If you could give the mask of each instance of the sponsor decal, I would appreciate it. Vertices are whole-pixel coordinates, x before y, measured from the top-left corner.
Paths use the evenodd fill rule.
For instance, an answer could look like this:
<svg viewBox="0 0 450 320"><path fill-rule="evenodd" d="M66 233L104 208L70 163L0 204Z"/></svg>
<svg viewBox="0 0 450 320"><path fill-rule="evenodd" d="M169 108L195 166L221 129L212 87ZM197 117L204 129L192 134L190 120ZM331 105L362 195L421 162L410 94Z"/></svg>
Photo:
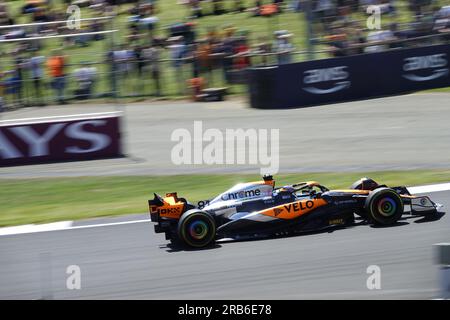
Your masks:
<svg viewBox="0 0 450 320"><path fill-rule="evenodd" d="M357 202L357 200L355 199L349 199L351 200L347 200L335 201L333 202L337 205L352 204L358 203Z"/></svg>
<svg viewBox="0 0 450 320"><path fill-rule="evenodd" d="M302 211L305 210L310 209L314 207L314 201L310 200L309 200L305 202L299 202L293 203L286 205L284 205L284 207L289 213L294 212Z"/></svg>
<svg viewBox="0 0 450 320"><path fill-rule="evenodd" d="M173 208L158 208L157 210L159 214L166 214L164 215L171 214L177 214L181 213L181 208L179 207L175 207Z"/></svg>
<svg viewBox="0 0 450 320"><path fill-rule="evenodd" d="M304 74L303 82L306 86L301 89L308 92L312 94L316 94L320 95L333 93L349 88L351 84L351 82L347 80L349 76L349 72L346 70L348 66L339 66L335 67L319 69L314 69L305 71ZM320 88L316 85L323 84L321 83L326 83L328 87L326 88Z"/></svg>
<svg viewBox="0 0 450 320"><path fill-rule="evenodd" d="M261 190L259 189L253 189L251 190L243 190L231 193L227 193L221 196L221 198L223 201L240 199L247 198L249 198L261 196Z"/></svg>
<svg viewBox="0 0 450 320"><path fill-rule="evenodd" d="M335 225L340 224L338 225L343 224L344 224L344 219L340 218L339 219L335 219L329 220L329 225Z"/></svg>
<svg viewBox="0 0 450 320"><path fill-rule="evenodd" d="M210 200L202 200L197 203L197 207L200 209L203 209L204 207L209 205L210 204Z"/></svg>
<svg viewBox="0 0 450 320"><path fill-rule="evenodd" d="M284 211L283 210L283 209L278 208L274 208L273 211L275 216L277 216Z"/></svg>
<svg viewBox="0 0 450 320"><path fill-rule="evenodd" d="M401 76L411 81L418 82L430 81L442 77L446 77L449 73L449 69L445 68L448 63L446 57L446 53L437 54L422 56L416 56L405 58L404 61L403 69L406 73ZM423 70L427 70L426 75L423 75ZM421 75L417 73L421 71Z"/></svg>
<svg viewBox="0 0 450 320"><path fill-rule="evenodd" d="M105 157L121 156L120 143L120 137L118 117L109 117L96 119L82 120L60 121L56 122L7 125L0 126L0 165L9 165L28 164L49 161L60 161L83 160Z"/></svg>

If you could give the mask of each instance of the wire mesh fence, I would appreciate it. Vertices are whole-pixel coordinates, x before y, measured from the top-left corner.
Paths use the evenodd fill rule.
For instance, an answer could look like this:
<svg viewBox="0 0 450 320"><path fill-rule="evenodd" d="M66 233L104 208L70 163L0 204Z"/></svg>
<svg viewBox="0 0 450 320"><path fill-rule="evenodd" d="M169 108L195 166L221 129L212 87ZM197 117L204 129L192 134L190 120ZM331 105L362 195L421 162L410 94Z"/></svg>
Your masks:
<svg viewBox="0 0 450 320"><path fill-rule="evenodd" d="M280 54L275 52L261 52L257 50L226 56L222 54L212 54L205 58L192 54L180 59L151 59L141 53L137 59L135 52L128 56L122 56L119 50L93 56L90 61L76 62L68 62L64 67L64 73L57 76L51 74L48 65L50 58L32 54L29 58L17 56L15 60L2 59L0 63L12 65L11 70L3 71L0 83L3 110L28 106L37 106L100 99L108 101L119 98L123 99L154 98L194 97L197 90L208 87L227 88L228 93L237 94L246 92L247 71L249 67L276 65L280 63ZM438 34L403 40L390 40L354 45L346 49L350 55L370 47L385 47L381 50L389 50L394 43L394 48L420 46L424 44L450 43L450 33ZM303 60L309 51L295 51L290 53L297 60ZM336 53L334 49L327 48L314 53L330 56ZM196 84L192 79L201 79ZM158 50L153 47L148 47L149 50Z"/></svg>
<svg viewBox="0 0 450 320"><path fill-rule="evenodd" d="M118 21L117 17L108 16L80 19L80 29L67 28L67 20L5 26L0 26L0 49L3 53L0 57L0 109L15 108L24 106L63 103L93 99L142 98L152 97L165 98L192 96L202 87L226 87L228 93L246 93L246 71L248 67L263 66L362 53L449 42L449 32L407 33L407 28L415 25L398 23L397 27L401 29L396 39L388 39L385 35L359 41L360 31L366 34L365 23L367 15L360 1L329 1L334 6L328 11L321 9L318 1L312 1L312 21L306 21L304 1L280 1L282 14L275 13L249 21L243 28L252 29L251 33L234 35L239 43L231 52L222 49L227 39L221 38L218 52L201 50L202 40L197 34L197 39L187 44L182 55L178 54L180 46L169 39L177 35L175 25L159 25L152 30L148 21L158 21L149 17ZM289 34L294 29L293 45L285 52L273 46L276 40L273 33L285 28ZM394 2L395 10L387 8L385 14L396 20L400 11L404 14L409 9L409 1ZM56 76L50 62L54 56L62 56L64 66ZM261 8L251 6L252 1L244 1L246 11L235 15L262 14ZM219 26L212 27L211 21L201 25L201 31L211 38ZM185 41L189 39L190 33L183 24L175 24L182 32ZM311 33L306 36L305 29L311 25ZM54 53L55 48L62 48L64 52ZM308 48L307 43L315 44ZM300 41L297 36L304 36ZM261 1L266 4L272 1ZM253 29L254 23L259 25Z"/></svg>

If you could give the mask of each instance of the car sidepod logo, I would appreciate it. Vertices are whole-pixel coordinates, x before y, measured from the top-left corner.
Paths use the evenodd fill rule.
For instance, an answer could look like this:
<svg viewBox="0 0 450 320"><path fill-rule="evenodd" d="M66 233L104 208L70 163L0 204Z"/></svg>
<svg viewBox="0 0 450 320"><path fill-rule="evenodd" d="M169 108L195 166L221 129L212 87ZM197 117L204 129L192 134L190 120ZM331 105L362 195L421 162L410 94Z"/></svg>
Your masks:
<svg viewBox="0 0 450 320"><path fill-rule="evenodd" d="M441 77L445 77L449 75L449 68L443 68L447 66L446 52L444 53L431 55L410 57L404 59L403 69L406 73L401 76L411 81L418 82L430 81ZM422 74L425 72L427 74Z"/></svg>
<svg viewBox="0 0 450 320"><path fill-rule="evenodd" d="M336 67L327 68L319 69L314 69L305 71L304 74L303 82L306 86L302 87L303 90L308 92L312 94L328 94L337 92L342 90L347 89L351 86L351 82L347 80L350 72L346 71L347 66L338 66Z"/></svg>
<svg viewBox="0 0 450 320"><path fill-rule="evenodd" d="M274 208L273 211L275 216L278 216L281 212L282 214L283 210L278 208Z"/></svg>

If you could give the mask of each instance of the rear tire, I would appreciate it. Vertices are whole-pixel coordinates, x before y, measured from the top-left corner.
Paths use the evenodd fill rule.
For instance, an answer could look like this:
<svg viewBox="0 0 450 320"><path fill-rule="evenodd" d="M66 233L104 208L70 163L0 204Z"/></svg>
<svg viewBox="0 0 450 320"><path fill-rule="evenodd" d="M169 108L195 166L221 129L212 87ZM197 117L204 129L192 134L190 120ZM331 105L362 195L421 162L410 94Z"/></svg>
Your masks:
<svg viewBox="0 0 450 320"><path fill-rule="evenodd" d="M181 242L186 245L190 247L196 248L200 248L205 247L213 243L216 235L216 229L215 222L211 215L203 211L197 209L193 209L186 212L182 215L178 223L177 232L178 237Z"/></svg>
<svg viewBox="0 0 450 320"><path fill-rule="evenodd" d="M404 207L403 202L399 194L392 189L383 187L371 191L365 203L365 210L367 214L369 221L376 224L381 225L391 225L395 223L399 220L402 215L404 211Z"/></svg>

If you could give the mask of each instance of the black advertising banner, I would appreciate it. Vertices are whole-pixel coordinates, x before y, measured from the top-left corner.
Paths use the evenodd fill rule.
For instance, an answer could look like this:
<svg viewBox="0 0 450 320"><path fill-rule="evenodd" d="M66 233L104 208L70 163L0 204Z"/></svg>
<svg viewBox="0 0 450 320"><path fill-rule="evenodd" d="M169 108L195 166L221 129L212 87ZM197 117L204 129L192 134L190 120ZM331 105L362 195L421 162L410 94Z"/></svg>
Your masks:
<svg viewBox="0 0 450 320"><path fill-rule="evenodd" d="M122 156L120 136L120 116L105 116L103 117L63 120L48 119L44 121L11 122L7 121L0 123L0 166L8 166L49 162L88 160L95 159L117 157Z"/></svg>
<svg viewBox="0 0 450 320"><path fill-rule="evenodd" d="M449 62L450 52L450 45L439 45L426 47L396 50L391 51L312 61L269 67L250 69L249 79L250 103L253 108L288 108L363 99L405 93L420 90L450 86Z"/></svg>

